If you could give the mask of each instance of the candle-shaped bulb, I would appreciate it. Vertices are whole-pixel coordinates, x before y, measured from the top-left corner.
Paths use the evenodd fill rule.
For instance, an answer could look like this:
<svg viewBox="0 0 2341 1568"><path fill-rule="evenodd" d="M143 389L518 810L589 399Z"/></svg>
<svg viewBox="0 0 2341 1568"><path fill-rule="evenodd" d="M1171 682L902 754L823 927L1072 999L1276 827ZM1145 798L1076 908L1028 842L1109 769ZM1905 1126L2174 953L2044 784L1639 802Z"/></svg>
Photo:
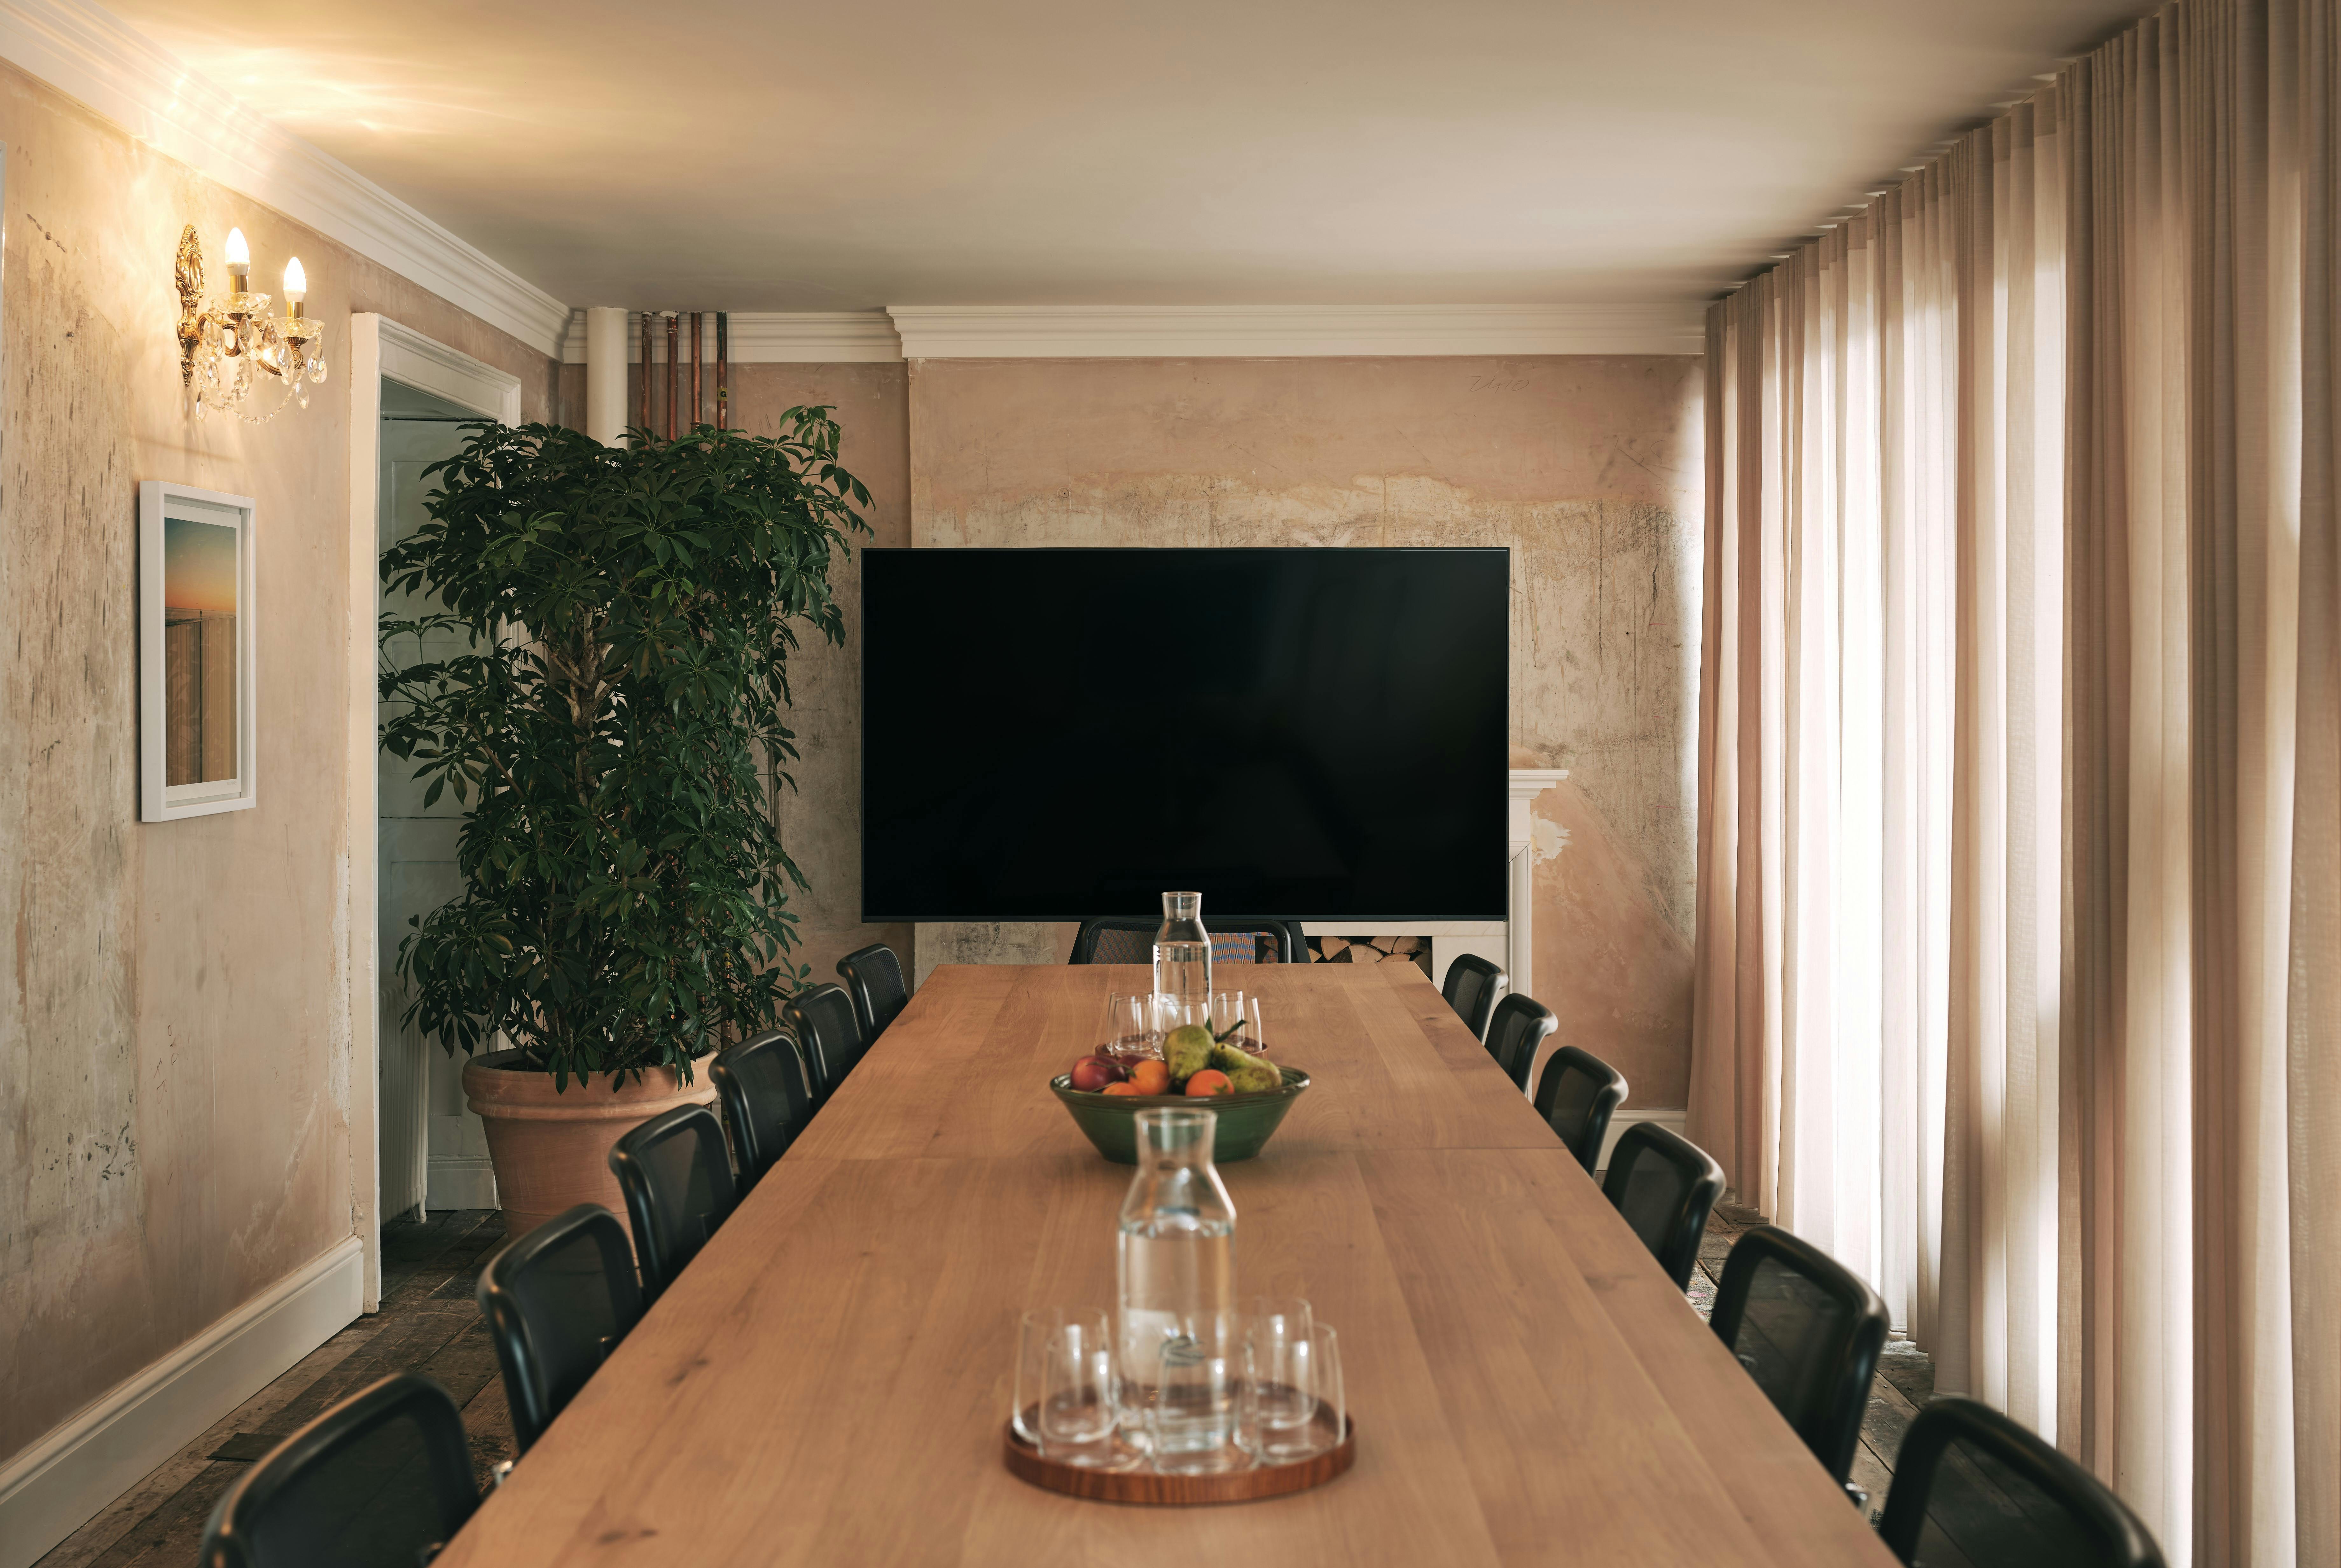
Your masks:
<svg viewBox="0 0 2341 1568"><path fill-rule="evenodd" d="M228 235L225 247L225 259L230 275L230 287L233 293L241 294L248 291L249 282L250 254L248 246L240 228L232 228Z"/></svg>
<svg viewBox="0 0 2341 1568"><path fill-rule="evenodd" d="M304 301L306 289L304 272L298 258L294 257L288 261L284 275L284 293L288 303L298 305Z"/></svg>

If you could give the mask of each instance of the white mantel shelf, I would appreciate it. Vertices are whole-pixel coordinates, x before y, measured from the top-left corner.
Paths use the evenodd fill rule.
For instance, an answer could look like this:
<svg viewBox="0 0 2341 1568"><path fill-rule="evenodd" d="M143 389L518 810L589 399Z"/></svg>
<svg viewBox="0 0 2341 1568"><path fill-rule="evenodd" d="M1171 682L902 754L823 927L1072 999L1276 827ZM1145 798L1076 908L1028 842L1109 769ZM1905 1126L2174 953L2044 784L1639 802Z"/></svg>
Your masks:
<svg viewBox="0 0 2341 1568"><path fill-rule="evenodd" d="M1532 995L1532 935L1534 869L1532 805L1539 797L1569 777L1568 769L1510 769L1508 849L1509 880L1507 939L1509 989L1517 994Z"/></svg>

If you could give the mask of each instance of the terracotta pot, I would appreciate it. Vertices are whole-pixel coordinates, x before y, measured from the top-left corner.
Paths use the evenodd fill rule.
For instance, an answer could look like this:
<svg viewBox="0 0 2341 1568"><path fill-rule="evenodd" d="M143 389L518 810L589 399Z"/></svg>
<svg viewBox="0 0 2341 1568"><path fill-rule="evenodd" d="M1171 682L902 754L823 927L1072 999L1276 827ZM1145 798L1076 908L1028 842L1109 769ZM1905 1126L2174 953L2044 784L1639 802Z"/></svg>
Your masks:
<svg viewBox="0 0 2341 1568"><path fill-rule="evenodd" d="M580 1203L599 1203L624 1220L626 1206L607 1159L613 1144L640 1123L681 1105L713 1103L714 1090L705 1069L712 1054L694 1062L693 1082L686 1087L671 1069L654 1069L622 1087L613 1088L607 1077L570 1081L565 1091L556 1092L551 1073L526 1065L523 1052L506 1049L473 1057L464 1066L463 1082L469 1107L483 1118L508 1237L520 1236Z"/></svg>

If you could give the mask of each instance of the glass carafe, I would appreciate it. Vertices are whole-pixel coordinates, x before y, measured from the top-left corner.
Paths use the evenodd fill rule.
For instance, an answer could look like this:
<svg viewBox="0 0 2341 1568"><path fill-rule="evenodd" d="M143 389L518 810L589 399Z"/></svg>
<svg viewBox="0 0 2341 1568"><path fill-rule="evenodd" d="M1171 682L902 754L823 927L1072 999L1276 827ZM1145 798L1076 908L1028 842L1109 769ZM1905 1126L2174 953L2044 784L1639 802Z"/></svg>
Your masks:
<svg viewBox="0 0 2341 1568"><path fill-rule="evenodd" d="M1211 997L1211 948L1210 936L1200 920L1200 892L1167 892L1161 895L1165 918L1155 938L1152 950L1156 995L1170 1004L1170 1027L1185 1021L1202 1021Z"/></svg>
<svg viewBox="0 0 2341 1568"><path fill-rule="evenodd" d="M1207 1108L1144 1109L1135 1116L1138 1168L1121 1211L1118 1244L1119 1308L1116 1325L1122 1423L1131 1441L1145 1442L1150 1412L1158 1400L1166 1346L1176 1347L1191 1335L1194 1324L1230 1321L1234 1311L1234 1208L1212 1162L1217 1115Z"/></svg>

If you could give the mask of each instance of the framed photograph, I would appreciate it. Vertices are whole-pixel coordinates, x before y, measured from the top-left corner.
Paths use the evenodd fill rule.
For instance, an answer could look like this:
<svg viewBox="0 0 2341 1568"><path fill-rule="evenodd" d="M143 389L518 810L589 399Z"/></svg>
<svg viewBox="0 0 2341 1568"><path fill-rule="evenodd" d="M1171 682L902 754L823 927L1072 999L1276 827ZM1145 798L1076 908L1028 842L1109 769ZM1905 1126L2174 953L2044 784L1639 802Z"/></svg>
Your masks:
<svg viewBox="0 0 2341 1568"><path fill-rule="evenodd" d="M139 640L141 679L141 817L150 823L250 808L256 804L256 704L254 501L249 498L150 480L140 484Z"/></svg>

